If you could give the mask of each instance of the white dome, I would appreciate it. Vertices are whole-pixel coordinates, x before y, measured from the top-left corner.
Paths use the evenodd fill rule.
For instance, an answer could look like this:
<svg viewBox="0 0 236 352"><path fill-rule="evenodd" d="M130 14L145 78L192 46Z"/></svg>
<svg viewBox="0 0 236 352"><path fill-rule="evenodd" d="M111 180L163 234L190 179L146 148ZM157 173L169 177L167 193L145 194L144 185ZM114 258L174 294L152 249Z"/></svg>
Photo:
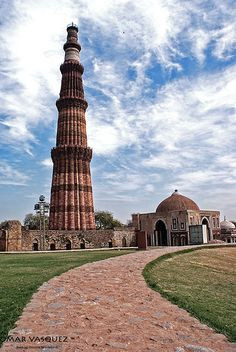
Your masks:
<svg viewBox="0 0 236 352"><path fill-rule="evenodd" d="M235 229L235 226L232 222L228 221L226 219L220 223L221 230L222 229L226 230Z"/></svg>

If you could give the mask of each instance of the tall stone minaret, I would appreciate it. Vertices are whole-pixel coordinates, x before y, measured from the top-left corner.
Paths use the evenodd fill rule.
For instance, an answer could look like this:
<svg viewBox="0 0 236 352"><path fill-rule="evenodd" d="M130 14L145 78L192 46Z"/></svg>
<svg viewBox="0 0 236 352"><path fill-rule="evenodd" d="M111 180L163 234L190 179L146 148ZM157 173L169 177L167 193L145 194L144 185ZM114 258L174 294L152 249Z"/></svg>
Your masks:
<svg viewBox="0 0 236 352"><path fill-rule="evenodd" d="M82 78L84 69L79 60L79 53L81 49L77 36L78 28L73 23L67 27L67 41L64 45L65 57L64 63L60 67L62 78L60 96L56 103L57 108L59 113L57 135L56 147L52 149L51 154L53 164L53 168L50 209L49 228L57 230L86 230L95 228L92 186L91 184L90 163L92 156L92 150L87 145L87 138L85 113L88 105L84 97Z"/></svg>

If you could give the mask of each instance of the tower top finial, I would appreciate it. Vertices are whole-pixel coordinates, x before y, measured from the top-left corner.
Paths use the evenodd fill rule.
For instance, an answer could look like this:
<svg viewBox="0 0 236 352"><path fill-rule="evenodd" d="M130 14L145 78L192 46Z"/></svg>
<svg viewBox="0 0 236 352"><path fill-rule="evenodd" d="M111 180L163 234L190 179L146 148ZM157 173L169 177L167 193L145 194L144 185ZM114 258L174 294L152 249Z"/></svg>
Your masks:
<svg viewBox="0 0 236 352"><path fill-rule="evenodd" d="M68 30L68 29L72 28L76 30L78 33L78 26L72 22L73 23L68 24L67 27L67 32Z"/></svg>

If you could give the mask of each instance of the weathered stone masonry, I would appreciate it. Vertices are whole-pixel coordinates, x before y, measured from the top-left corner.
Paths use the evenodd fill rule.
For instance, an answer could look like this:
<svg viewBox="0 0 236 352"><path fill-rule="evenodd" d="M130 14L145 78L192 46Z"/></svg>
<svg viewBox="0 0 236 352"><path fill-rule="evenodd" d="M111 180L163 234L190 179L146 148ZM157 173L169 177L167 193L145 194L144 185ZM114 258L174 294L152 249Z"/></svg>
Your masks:
<svg viewBox="0 0 236 352"><path fill-rule="evenodd" d="M10 220L4 225L4 230L0 230L0 251L19 251L21 250L22 242L22 238L21 223L17 220Z"/></svg>
<svg viewBox="0 0 236 352"><path fill-rule="evenodd" d="M60 96L56 103L59 114L56 147L52 149L51 155L53 163L53 171L51 193L49 228L52 230L91 230L95 229L93 198L90 169L90 162L92 158L92 151L87 145L87 138L85 113L88 105L84 97L84 93L82 80L82 76L84 69L79 60L79 53L81 49L77 36L78 30L77 26L72 24L67 29L68 34L67 41L64 45L65 55L65 59L60 68L62 74L62 78Z"/></svg>
<svg viewBox="0 0 236 352"><path fill-rule="evenodd" d="M5 227L5 229L0 231L0 251L26 251L39 250L43 248L43 243L45 251L54 249L59 250L71 249L92 248L117 247L125 247L136 246L136 233L134 228L119 228L112 230L88 230L84 231L58 230L46 230L44 240L41 232L38 230L28 230L23 227L19 221L8 221Z"/></svg>

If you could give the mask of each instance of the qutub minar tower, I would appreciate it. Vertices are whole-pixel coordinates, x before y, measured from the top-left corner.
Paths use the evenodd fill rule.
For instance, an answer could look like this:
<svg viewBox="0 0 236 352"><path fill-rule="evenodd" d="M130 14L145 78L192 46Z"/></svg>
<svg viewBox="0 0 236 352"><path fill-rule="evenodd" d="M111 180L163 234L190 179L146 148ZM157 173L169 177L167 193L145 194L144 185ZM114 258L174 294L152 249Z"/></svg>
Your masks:
<svg viewBox="0 0 236 352"><path fill-rule="evenodd" d="M53 164L53 168L50 209L49 228L53 230L87 230L96 228L95 227L92 186L91 182L90 163L92 156L92 149L87 146L87 138L85 113L88 105L84 97L84 93L82 80L82 76L84 69L79 60L79 54L81 47L78 41L78 28L73 23L67 27L67 41L64 45L65 57L64 63L60 67L62 78L60 96L56 103L57 108L59 113L56 146L51 152Z"/></svg>

